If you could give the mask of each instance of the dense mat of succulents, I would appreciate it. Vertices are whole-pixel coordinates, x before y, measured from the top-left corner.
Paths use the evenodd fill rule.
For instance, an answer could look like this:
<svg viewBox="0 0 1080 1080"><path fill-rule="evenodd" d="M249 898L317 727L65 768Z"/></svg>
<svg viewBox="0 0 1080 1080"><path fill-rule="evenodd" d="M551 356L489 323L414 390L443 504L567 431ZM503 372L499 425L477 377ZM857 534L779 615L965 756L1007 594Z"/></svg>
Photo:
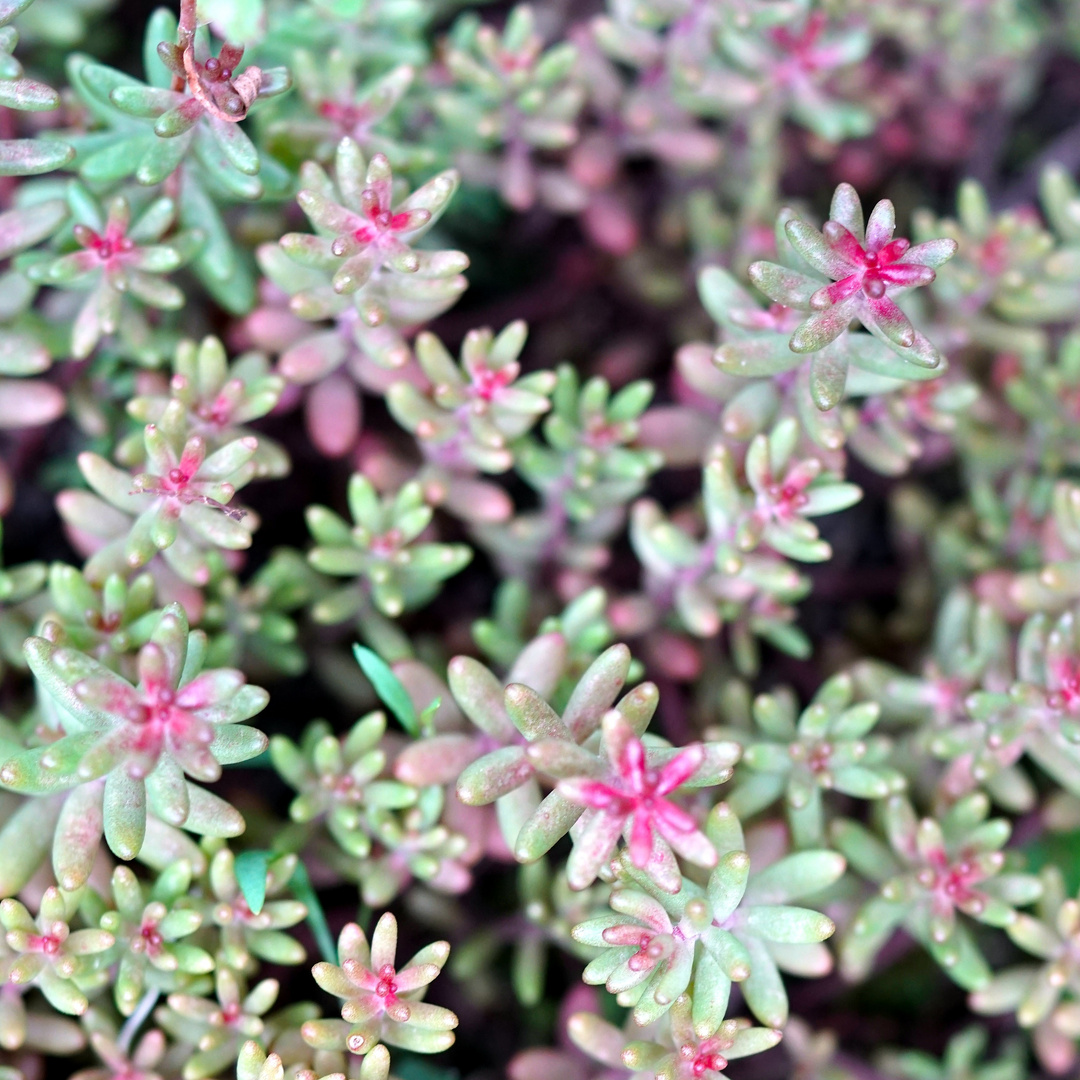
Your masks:
<svg viewBox="0 0 1080 1080"><path fill-rule="evenodd" d="M104 0L0 0L0 510L8 562L0 565L0 1080L454 1080L718 1080L1018 1080L1080 1068L1080 190L1071 173L1080 167L1080 4L1070 0L537 0L532 7L450 0L189 0L153 12Z"/></svg>

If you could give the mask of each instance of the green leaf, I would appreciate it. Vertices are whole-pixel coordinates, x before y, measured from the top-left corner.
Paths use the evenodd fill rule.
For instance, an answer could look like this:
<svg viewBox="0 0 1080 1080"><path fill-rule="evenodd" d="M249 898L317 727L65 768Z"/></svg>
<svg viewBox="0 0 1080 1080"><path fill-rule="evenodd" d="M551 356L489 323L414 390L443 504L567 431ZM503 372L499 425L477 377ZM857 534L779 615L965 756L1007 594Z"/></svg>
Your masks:
<svg viewBox="0 0 1080 1080"><path fill-rule="evenodd" d="M442 700L441 696L436 698L423 709L418 719L418 725L420 732L426 735L432 735L435 733L434 724L434 719L437 712L441 706Z"/></svg>
<svg viewBox="0 0 1080 1080"><path fill-rule="evenodd" d="M34 175L54 170L70 162L75 156L74 148L62 142L46 139L13 139L0 142L0 176L15 176Z"/></svg>
<svg viewBox="0 0 1080 1080"><path fill-rule="evenodd" d="M257 850L248 850L237 855L235 859L235 875L241 891L249 908L254 915L258 915L262 910L265 900L269 852Z"/></svg>
<svg viewBox="0 0 1080 1080"><path fill-rule="evenodd" d="M419 737L421 730L421 726L410 698L403 685L386 662L372 650L357 643L353 647L354 655L363 672L371 683L379 697L399 721L404 729L412 736Z"/></svg>
<svg viewBox="0 0 1080 1080"><path fill-rule="evenodd" d="M338 953L321 904L311 883L309 875L303 862L298 861L288 886L295 897L305 905L308 911L307 920L320 951L325 961L334 965L338 964Z"/></svg>

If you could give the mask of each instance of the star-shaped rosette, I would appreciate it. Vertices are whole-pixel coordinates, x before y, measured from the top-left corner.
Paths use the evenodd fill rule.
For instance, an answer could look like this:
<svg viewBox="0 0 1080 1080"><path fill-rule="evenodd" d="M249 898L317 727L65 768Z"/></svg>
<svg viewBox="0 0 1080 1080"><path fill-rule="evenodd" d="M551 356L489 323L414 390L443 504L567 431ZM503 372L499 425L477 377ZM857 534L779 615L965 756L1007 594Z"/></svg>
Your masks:
<svg viewBox="0 0 1080 1080"><path fill-rule="evenodd" d="M439 974L449 955L450 945L443 940L424 947L405 966L396 967L398 928L394 915L385 912L379 920L369 942L361 927L352 922L343 928L338 943L340 966L321 961L312 968L313 977L324 991L342 999L341 1020L311 1020L300 1029L305 1042L319 1050L346 1049L355 1054L367 1054L381 1042L422 1053L435 1053L453 1045L457 1016L450 1010L421 1001L429 985Z"/></svg>
<svg viewBox="0 0 1080 1080"><path fill-rule="evenodd" d="M841 184L833 195L829 219L820 231L799 217L792 217L785 225L788 240L811 268L832 283L824 283L799 271L767 262L755 262L749 270L753 282L774 301L810 313L791 334L790 347L796 353L814 353L838 338L856 318L870 332L905 358L923 367L938 367L942 358L931 342L915 328L895 301L906 292L935 280L936 270L957 251L956 241L944 237L913 246L905 238L895 238L895 209L889 200L879 201L865 224L860 199L851 185Z"/></svg>
<svg viewBox="0 0 1080 1080"><path fill-rule="evenodd" d="M645 871L662 890L677 892L682 881L675 854L706 869L716 865L717 852L692 815L671 797L685 787L714 786L728 777L739 753L735 743L692 744L680 750L662 746L645 746L630 718L619 708L606 712L601 723L601 755L555 740L544 740L529 747L527 753L541 771L558 778L557 793L585 809L570 831L575 844L566 868L570 887L581 890L591 884L614 853L620 836L625 836L632 864Z"/></svg>

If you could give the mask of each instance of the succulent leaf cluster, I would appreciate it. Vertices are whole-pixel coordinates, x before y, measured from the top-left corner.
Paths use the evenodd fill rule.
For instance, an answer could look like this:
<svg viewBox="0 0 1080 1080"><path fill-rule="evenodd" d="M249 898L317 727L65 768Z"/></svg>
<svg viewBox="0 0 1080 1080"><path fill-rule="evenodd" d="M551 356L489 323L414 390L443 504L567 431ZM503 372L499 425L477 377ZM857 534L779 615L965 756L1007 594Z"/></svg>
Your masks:
<svg viewBox="0 0 1080 1080"><path fill-rule="evenodd" d="M804 1080L1001 1080L1074 1074L1080 1052L1080 354L1080 190L1068 101L1080 59L1080 16L1070 3L813 0L607 0L486 6L466 0L179 0L150 13L109 0L0 0L0 1075L7 1080L313 1080L442 1080L507 1074L513 1080L707 1080L788 1072Z"/></svg>

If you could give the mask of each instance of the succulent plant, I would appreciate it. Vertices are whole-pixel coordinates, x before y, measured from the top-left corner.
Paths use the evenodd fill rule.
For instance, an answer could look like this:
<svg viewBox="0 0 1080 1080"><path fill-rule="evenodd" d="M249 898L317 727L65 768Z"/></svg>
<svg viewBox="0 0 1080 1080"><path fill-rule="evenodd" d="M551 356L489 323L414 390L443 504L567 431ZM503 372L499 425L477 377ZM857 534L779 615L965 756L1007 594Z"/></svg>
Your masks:
<svg viewBox="0 0 1080 1080"><path fill-rule="evenodd" d="M1042 963L1015 965L995 974L988 984L975 992L970 1000L973 1011L982 1014L1014 1012L1021 1027L1034 1030L1034 1046L1037 1054L1047 1067L1058 1071L1069 1066L1076 1058L1073 1030L1076 1023L1077 972L1074 957L1074 943L1080 927L1080 910L1076 900L1067 896L1064 883L1056 867L1048 867L1040 874L1044 890L1038 902L1036 916L1021 912L1006 931L1014 943Z"/></svg>
<svg viewBox="0 0 1080 1080"><path fill-rule="evenodd" d="M285 387L284 379L269 371L267 359L256 353L246 353L229 364L222 341L208 336L200 342L182 341L176 349L168 391L137 396L128 403L128 413L141 424L161 424L173 400L183 405L188 431L204 438L210 454L238 439L255 437L249 423L269 413L277 406ZM279 477L289 471L289 457L279 445L262 436L253 460L258 477ZM118 447L118 457L125 465L136 466L144 462L145 450L141 440L134 436Z"/></svg>
<svg viewBox="0 0 1080 1080"><path fill-rule="evenodd" d="M184 304L183 292L163 276L181 267L196 255L205 238L198 230L188 229L171 234L178 213L175 201L165 195L133 214L129 199L121 194L110 200L107 208L102 206L80 181L69 183L67 197L72 224L71 239L78 249L54 257L28 260L25 271L31 280L53 286L90 291L72 326L71 353L77 359L88 357L103 337L120 332L135 340L146 333L138 325L125 327L125 296L152 308L175 310Z"/></svg>
<svg viewBox="0 0 1080 1080"><path fill-rule="evenodd" d="M463 252L414 249L413 244L432 228L451 200L459 182L452 170L436 176L394 206L393 178L389 162L383 154L375 154L367 164L357 144L347 137L339 142L335 157L336 184L314 161L305 165L298 202L317 230L317 234L287 233L281 240L282 250L299 265L332 275L328 284L297 293L290 306L301 318L318 319L336 313L335 295L351 296L362 323L372 328L398 321L408 322L432 317L454 300L464 286L460 274L469 264Z"/></svg>
<svg viewBox="0 0 1080 1080"><path fill-rule="evenodd" d="M415 789L401 782L380 778L387 768L386 752L379 746L387 729L384 713L376 712L360 718L344 738L335 737L325 722L317 721L307 726L299 746L284 736L275 736L270 743L271 758L278 772L298 793L290 805L290 818L302 824L323 820L328 831L342 850L357 858L365 858L371 850L371 827L366 812L372 807L395 808L412 805L418 796Z"/></svg>
<svg viewBox="0 0 1080 1080"><path fill-rule="evenodd" d="M419 482L408 483L395 493L379 496L370 480L357 472L350 478L348 490L349 509L355 525L351 529L343 519L326 507L310 506L307 515L308 526L318 545L308 555L313 568L323 573L358 578L356 583L338 590L319 601L314 610L317 621L339 622L353 615L369 601L384 614L392 617L425 602L439 590L441 582L459 572L469 561L472 553L465 545L417 542L434 516Z"/></svg>
<svg viewBox="0 0 1080 1080"><path fill-rule="evenodd" d="M687 1080L788 1073L798 1080L1006 1080L1076 1072L1080 1034L1075 850L1080 817L1080 186L1068 105L1080 47L1080 5L922 0L653 0L485 5L469 0L184 0L151 12L111 0L0 0L0 870L0 1080L444 1080L505 1074L512 1080ZM859 192L886 195L865 218Z"/></svg>
<svg viewBox="0 0 1080 1080"><path fill-rule="evenodd" d="M172 1038L189 1049L182 1068L183 1080L201 1080L218 1072L225 1063L235 1061L245 1040L261 1035L265 1029L264 1015L273 1007L279 993L279 983L273 979L264 979L248 991L242 977L228 967L220 966L215 971L215 1000L191 994L176 993L168 995L167 1004L154 1011L155 1022Z"/></svg>
<svg viewBox="0 0 1080 1080"><path fill-rule="evenodd" d="M147 986L165 992L177 990L214 970L213 955L186 939L202 927L203 915L184 905L193 878L191 864L180 860L161 873L151 889L146 890L128 866L116 866L111 879L111 896L100 902L105 909L98 918L99 924L115 938L114 950L120 955L113 991L117 1008L123 1017L131 1016L142 999ZM89 907L89 900L83 899L84 908Z"/></svg>
<svg viewBox="0 0 1080 1080"><path fill-rule="evenodd" d="M339 965L322 962L313 967L314 978L326 992L343 999L342 1020L311 1020L301 1028L306 1042L320 1049L348 1048L353 1054L369 1054L383 1042L421 1053L435 1053L452 1045L458 1020L452 1011L422 1001L427 986L438 976L449 955L450 945L443 940L424 947L402 967L395 964L398 933L396 918L388 912L381 917L369 940L359 926L351 923L344 928L338 940Z"/></svg>
<svg viewBox="0 0 1080 1080"><path fill-rule="evenodd" d="M793 836L798 847L819 846L825 842L826 828L823 793L832 790L855 798L881 799L905 789L905 776L887 763L891 749L889 740L881 736L867 738L880 717L880 707L873 701L853 703L853 681L848 674L835 675L820 688L811 703L796 717L796 705L790 694L760 695L753 703L753 719L766 738L745 737L742 756L743 776L726 801L741 818L760 812L783 794Z"/></svg>
<svg viewBox="0 0 1080 1080"><path fill-rule="evenodd" d="M0 924L4 928L7 948L14 954L7 967L6 980L11 983L36 985L56 1011L72 1015L81 1015L88 1007L87 992L107 982L107 972L95 966L95 958L113 946L113 935L105 930L94 928L72 929L70 924L75 913L71 901L59 888L51 887L42 894L36 918L19 900L10 897L0 902Z"/></svg>
<svg viewBox="0 0 1080 1080"><path fill-rule="evenodd" d="M445 52L445 63L453 79L453 87L435 96L433 104L442 122L461 137L463 170L492 179L509 206L526 210L535 199L538 176L532 157L535 151L559 149L574 144L578 135L576 121L585 99L584 88L574 74L578 51L567 41L544 51L533 8L523 3L512 10L501 33L473 18L464 17L453 26ZM493 155L494 161L470 159L479 151Z"/></svg>
<svg viewBox="0 0 1080 1080"><path fill-rule="evenodd" d="M27 659L44 692L58 737L40 746L8 756L0 770L5 787L38 795L74 788L57 829L62 837L53 854L59 880L74 890L88 877L102 834L113 852L126 860L137 856L144 842L148 813L193 831L228 836L243 831L243 819L228 803L185 778L211 783L220 777L223 765L251 759L267 747L266 736L242 723L263 709L269 697L263 689L245 684L242 672L226 669L200 671L206 637L189 631L183 609L173 604L164 610L149 641L138 651L137 686L81 652L43 636L27 639Z"/></svg>
<svg viewBox="0 0 1080 1080"><path fill-rule="evenodd" d="M889 847L853 820L840 820L833 825L833 840L854 869L881 888L856 914L841 945L842 968L852 976L865 969L897 927L902 926L926 948L949 977L968 990L976 991L990 983L991 971L961 915L992 926L1009 927L1018 917L1015 906L1030 904L1040 897L1043 885L1032 875L1008 870L1004 848L1011 829L1006 819L987 819L990 801L980 792L958 800L940 819L918 818L905 796L895 795L886 800L883 816Z"/></svg>
<svg viewBox="0 0 1080 1080"><path fill-rule="evenodd" d="M940 364L940 353L913 325L894 299L910 289L933 282L936 269L955 254L957 243L950 239L929 240L912 247L908 239L894 239L895 213L892 203L884 199L876 205L865 225L858 195L850 185L841 184L834 194L829 217L821 232L797 216L789 219L784 229L793 248L819 277L814 277L770 263L754 263L750 277L773 301L811 313L794 330L789 341L792 351L803 353L815 352L841 336L856 317L876 337L908 361L929 368Z"/></svg>
<svg viewBox="0 0 1080 1080"><path fill-rule="evenodd" d="M430 333L419 334L416 343L417 359L433 389L425 396L410 382L396 382L388 389L387 402L396 419L420 439L430 461L444 468L500 473L513 465L513 445L550 407L549 397L557 380L552 372L537 372L521 377L518 357L525 342L526 326L516 321L494 336L490 330L472 330L463 342L460 365L455 363L440 341Z"/></svg>

